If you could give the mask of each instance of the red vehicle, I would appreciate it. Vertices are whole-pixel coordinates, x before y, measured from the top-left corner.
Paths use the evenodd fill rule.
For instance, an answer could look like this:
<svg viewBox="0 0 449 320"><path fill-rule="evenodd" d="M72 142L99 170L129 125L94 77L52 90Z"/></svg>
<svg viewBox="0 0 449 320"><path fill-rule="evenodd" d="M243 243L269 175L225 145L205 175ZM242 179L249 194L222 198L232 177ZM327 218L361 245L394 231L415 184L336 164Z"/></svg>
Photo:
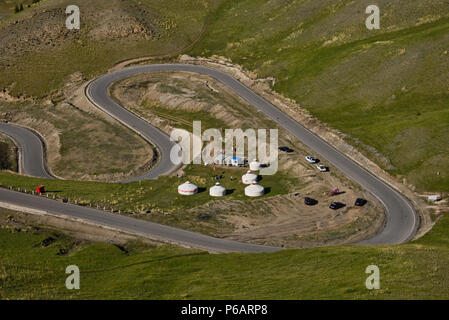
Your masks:
<svg viewBox="0 0 449 320"><path fill-rule="evenodd" d="M37 187L36 190L37 194L41 194L45 193L45 186L43 185L41 185Z"/></svg>

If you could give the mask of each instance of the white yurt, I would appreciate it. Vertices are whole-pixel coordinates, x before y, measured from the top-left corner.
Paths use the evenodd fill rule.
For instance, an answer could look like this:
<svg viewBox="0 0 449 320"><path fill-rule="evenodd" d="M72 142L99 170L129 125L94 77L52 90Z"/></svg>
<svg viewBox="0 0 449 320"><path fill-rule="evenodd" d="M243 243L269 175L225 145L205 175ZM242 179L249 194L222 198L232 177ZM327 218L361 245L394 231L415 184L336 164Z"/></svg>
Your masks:
<svg viewBox="0 0 449 320"><path fill-rule="evenodd" d="M242 182L245 184L251 184L257 182L258 176L250 171L249 171L244 175L242 177Z"/></svg>
<svg viewBox="0 0 449 320"><path fill-rule="evenodd" d="M261 166L261 163L256 160L258 159L255 159L250 163L249 168L250 166L250 170L255 171L259 171Z"/></svg>
<svg viewBox="0 0 449 320"><path fill-rule="evenodd" d="M194 184L188 181L178 186L178 193L182 195L192 195L197 193L198 191L198 187Z"/></svg>
<svg viewBox="0 0 449 320"><path fill-rule="evenodd" d="M265 190L263 186L259 185L255 182L254 183L250 185L245 188L245 195L249 197L258 197L264 195L264 192Z"/></svg>
<svg viewBox="0 0 449 320"><path fill-rule="evenodd" d="M226 188L222 186L221 185L221 184L217 182L215 185L216 186L211 187L209 191L210 196L217 197L221 197L226 195Z"/></svg>

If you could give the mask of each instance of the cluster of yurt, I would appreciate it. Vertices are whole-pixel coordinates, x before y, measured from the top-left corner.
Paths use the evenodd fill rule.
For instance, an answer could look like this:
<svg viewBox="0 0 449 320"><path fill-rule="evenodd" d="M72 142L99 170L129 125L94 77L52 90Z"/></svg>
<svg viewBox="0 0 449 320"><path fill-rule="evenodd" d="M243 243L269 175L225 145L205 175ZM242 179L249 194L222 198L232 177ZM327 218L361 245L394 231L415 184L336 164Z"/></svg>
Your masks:
<svg viewBox="0 0 449 320"><path fill-rule="evenodd" d="M265 188L257 183L258 179L258 175L257 175L251 172L254 171L259 171L261 168L261 163L255 159L249 164L250 169L246 174L242 176L242 182L250 185L245 188L245 195L249 197L257 197L261 196L265 194Z"/></svg>
<svg viewBox="0 0 449 320"><path fill-rule="evenodd" d="M245 189L245 195L249 197L258 197L264 195L265 191L265 188L257 183L259 176L251 171L258 171L261 167L261 163L254 159L250 164L250 170L245 173L242 177L242 183L249 185ZM188 181L178 186L178 193L182 195L192 195L198 193L198 187L194 184ZM227 192L226 188L222 186L218 181L216 184L209 189L209 195L213 197L221 197L225 196ZM222 155L214 159L215 164L222 164L226 158ZM234 164L239 165L240 163L240 158L238 159L234 158L237 162Z"/></svg>

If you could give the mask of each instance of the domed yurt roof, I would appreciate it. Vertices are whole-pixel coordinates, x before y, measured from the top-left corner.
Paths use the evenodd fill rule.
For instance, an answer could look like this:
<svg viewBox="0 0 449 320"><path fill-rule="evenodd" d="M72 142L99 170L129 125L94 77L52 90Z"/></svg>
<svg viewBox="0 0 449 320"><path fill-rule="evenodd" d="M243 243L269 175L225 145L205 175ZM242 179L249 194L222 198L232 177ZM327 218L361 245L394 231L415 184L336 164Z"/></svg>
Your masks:
<svg viewBox="0 0 449 320"><path fill-rule="evenodd" d="M178 186L178 193L182 195L192 195L197 193L198 191L198 187L194 184L188 181L186 181L186 182Z"/></svg>
<svg viewBox="0 0 449 320"><path fill-rule="evenodd" d="M250 170L256 171L260 170L260 166L261 166L260 162L257 161L257 159L255 159L250 163L249 167L250 165Z"/></svg>
<svg viewBox="0 0 449 320"><path fill-rule="evenodd" d="M263 186L256 184L258 183L253 183L245 188L245 195L251 197L258 197L264 195L265 190Z"/></svg>
<svg viewBox="0 0 449 320"><path fill-rule="evenodd" d="M251 184L255 182L257 182L258 176L250 171L249 171L244 175L242 177L242 182L245 184Z"/></svg>
<svg viewBox="0 0 449 320"><path fill-rule="evenodd" d="M219 197L225 196L226 192L226 188L222 186L221 185L221 184L217 182L215 185L216 186L211 187L209 191L210 195L210 196Z"/></svg>

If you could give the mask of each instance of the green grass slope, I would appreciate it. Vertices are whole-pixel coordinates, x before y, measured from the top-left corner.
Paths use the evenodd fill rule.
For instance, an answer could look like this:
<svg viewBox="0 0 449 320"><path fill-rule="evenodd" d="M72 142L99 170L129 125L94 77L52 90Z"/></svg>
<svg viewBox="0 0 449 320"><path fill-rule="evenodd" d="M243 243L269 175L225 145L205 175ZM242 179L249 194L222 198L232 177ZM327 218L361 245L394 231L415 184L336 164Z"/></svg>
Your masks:
<svg viewBox="0 0 449 320"><path fill-rule="evenodd" d="M79 72L87 79L105 72L116 63L123 60L145 56L157 56L172 55L196 41L201 35L208 16L213 7L210 2L201 0L169 0L143 1L99 0L95 1L81 0L76 3L80 10L81 29L68 31L65 25L66 17L65 8L74 3L68 0L46 0L23 11L0 21L0 89L8 89L12 96L41 98L55 95L72 73Z"/></svg>
<svg viewBox="0 0 449 320"><path fill-rule="evenodd" d="M277 80L274 89L294 99L320 120L350 135L349 142L354 144L392 173L406 178L420 189L439 191L449 191L449 107L449 32L449 4L443 0L407 0L393 1L381 0L376 2L381 11L381 30L368 31L365 26L365 9L372 1L294 0L228 0L220 6L204 38L190 53L201 56L221 55L258 73L259 77L274 76Z"/></svg>
<svg viewBox="0 0 449 320"><path fill-rule="evenodd" d="M6 170L17 171L17 148L12 141L7 137L0 135L0 170Z"/></svg>
<svg viewBox="0 0 449 320"><path fill-rule="evenodd" d="M216 172L210 167L195 165L189 165L184 170L185 174L182 178L174 176L162 176L155 180L149 180L124 184L120 183L110 183L33 178L7 172L0 172L0 186L7 188L12 187L16 190L31 192L40 184L44 184L49 197L85 206L90 206L99 208L130 215L160 223L211 235L219 235L232 231L232 226L227 221L228 215L236 215L235 210L215 209L205 209L192 210L195 208L214 201L224 201L222 198L212 199L209 195L209 188L217 182L215 176L219 175L223 177L220 181L230 192L226 197L225 201L239 200L248 201L253 201L257 199L248 199L243 192L246 185L242 184L240 178L248 169L242 168L218 168ZM263 177L263 183L266 188L266 194L258 199L270 198L282 194L286 194L301 186L301 182L284 174L279 173L276 175ZM199 188L199 193L193 198L183 196L178 194L177 187L186 180L196 184ZM257 214L264 214L261 208Z"/></svg>
<svg viewBox="0 0 449 320"><path fill-rule="evenodd" d="M428 235L417 241L405 245L368 247L353 246L290 250L267 254L212 254L170 246L153 247L139 243L128 243L123 248L111 244L81 242L50 230L37 230L30 228L0 228L0 299L248 299L449 299L449 218L446 214ZM65 288L65 267L76 264L81 270L81 289L70 291ZM380 290L366 290L366 266L373 264L380 268Z"/></svg>

